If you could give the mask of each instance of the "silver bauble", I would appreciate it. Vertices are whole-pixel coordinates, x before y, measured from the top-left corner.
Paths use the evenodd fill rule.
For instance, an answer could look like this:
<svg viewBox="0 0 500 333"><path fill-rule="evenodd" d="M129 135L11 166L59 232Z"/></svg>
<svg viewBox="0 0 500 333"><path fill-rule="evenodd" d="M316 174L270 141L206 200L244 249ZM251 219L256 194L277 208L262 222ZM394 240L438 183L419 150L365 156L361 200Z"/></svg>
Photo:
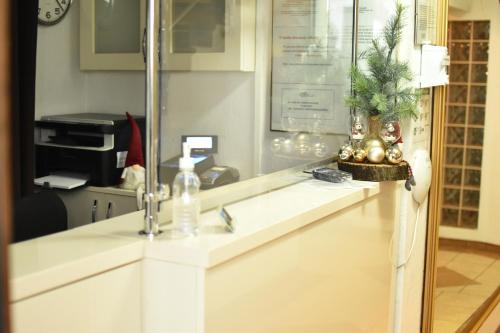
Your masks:
<svg viewBox="0 0 500 333"><path fill-rule="evenodd" d="M299 133L295 138L295 140L296 144L307 143L311 142L310 141L310 135L305 133Z"/></svg>
<svg viewBox="0 0 500 333"><path fill-rule="evenodd" d="M395 120L388 120L384 121L379 132L379 136L388 147L400 139L401 135L401 131L399 122Z"/></svg>
<svg viewBox="0 0 500 333"><path fill-rule="evenodd" d="M293 142L291 139L288 138L284 140L283 141L281 145L281 149L283 153L288 154L292 153L294 147Z"/></svg>
<svg viewBox="0 0 500 333"><path fill-rule="evenodd" d="M277 153L282 149L282 145L285 139L281 137L280 137L273 139L271 143L271 150L273 153Z"/></svg>
<svg viewBox="0 0 500 333"><path fill-rule="evenodd" d="M367 151L367 158L370 162L375 163L380 163L384 160L385 154L385 150L383 147L377 146L371 146Z"/></svg>
<svg viewBox="0 0 500 333"><path fill-rule="evenodd" d="M325 157L328 153L328 145L322 142L316 142L313 147L313 151L315 156L321 158Z"/></svg>
<svg viewBox="0 0 500 333"><path fill-rule="evenodd" d="M307 156L311 151L311 147L309 143L307 142L300 142L295 145L295 150L302 156Z"/></svg>
<svg viewBox="0 0 500 333"><path fill-rule="evenodd" d="M359 141L364 139L367 133L367 129L368 127L367 123L366 118L358 115L359 116L354 116L352 123L351 132L351 136L353 140L359 140Z"/></svg>
<svg viewBox="0 0 500 333"><path fill-rule="evenodd" d="M389 163L394 164L399 164L402 160L403 159L402 152L397 146L391 146L386 150L385 155Z"/></svg>
<svg viewBox="0 0 500 333"><path fill-rule="evenodd" d="M352 156L354 151L351 145L343 145L339 153L339 157L342 161L346 161L350 159Z"/></svg>
<svg viewBox="0 0 500 333"><path fill-rule="evenodd" d="M367 154L365 150L361 148L358 148L354 150L353 157L354 161L360 163L358 162L363 162L367 156Z"/></svg>

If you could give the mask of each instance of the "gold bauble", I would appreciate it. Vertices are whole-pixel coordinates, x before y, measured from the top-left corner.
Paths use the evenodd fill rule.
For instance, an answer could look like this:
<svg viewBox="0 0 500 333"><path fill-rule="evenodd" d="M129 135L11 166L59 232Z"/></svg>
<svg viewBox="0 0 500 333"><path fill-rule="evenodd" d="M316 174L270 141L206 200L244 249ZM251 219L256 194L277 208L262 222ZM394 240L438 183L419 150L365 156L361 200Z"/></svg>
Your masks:
<svg viewBox="0 0 500 333"><path fill-rule="evenodd" d="M365 141L365 150L367 151L371 149L369 148L376 147L380 147L384 148L385 147L383 141L377 138L373 138Z"/></svg>
<svg viewBox="0 0 500 333"><path fill-rule="evenodd" d="M385 154L385 150L383 147L379 146L371 146L367 151L367 158L370 162L375 163L380 163L384 160Z"/></svg>
<svg viewBox="0 0 500 333"><path fill-rule="evenodd" d="M386 150L385 155L389 163L394 164L399 164L402 160L403 159L402 152L397 146L391 146Z"/></svg>
<svg viewBox="0 0 500 333"><path fill-rule="evenodd" d="M353 157L354 161L359 163L364 161L367 155L367 154L365 150L361 148L358 148L354 150Z"/></svg>

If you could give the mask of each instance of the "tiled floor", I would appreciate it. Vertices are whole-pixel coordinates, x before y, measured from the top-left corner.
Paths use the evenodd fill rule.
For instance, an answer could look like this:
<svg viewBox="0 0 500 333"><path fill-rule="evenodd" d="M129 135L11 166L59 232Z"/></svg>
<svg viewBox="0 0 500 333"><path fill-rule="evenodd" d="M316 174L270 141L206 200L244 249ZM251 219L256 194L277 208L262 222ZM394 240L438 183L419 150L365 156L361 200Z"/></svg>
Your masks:
<svg viewBox="0 0 500 333"><path fill-rule="evenodd" d="M451 250L447 249L440 249L438 253L438 262L437 289L435 295L435 309L434 332L439 333L454 333L473 313L496 289L500 284L500 254L475 251L462 252L456 249Z"/></svg>

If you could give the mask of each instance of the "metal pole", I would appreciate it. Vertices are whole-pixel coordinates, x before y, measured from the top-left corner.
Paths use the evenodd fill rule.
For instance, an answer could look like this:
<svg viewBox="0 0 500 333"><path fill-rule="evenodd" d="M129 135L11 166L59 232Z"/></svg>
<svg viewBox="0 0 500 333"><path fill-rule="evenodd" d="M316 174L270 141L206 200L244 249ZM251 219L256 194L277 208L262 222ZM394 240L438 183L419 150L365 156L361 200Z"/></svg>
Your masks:
<svg viewBox="0 0 500 333"><path fill-rule="evenodd" d="M143 234L151 238L160 233L159 229L158 212L159 203L158 192L158 150L159 128L160 117L159 110L159 62L158 53L159 49L158 30L159 4L160 0L147 0L147 7L146 48L146 151L146 178L145 183L146 187L144 200L145 204L145 217Z"/></svg>
<svg viewBox="0 0 500 333"><path fill-rule="evenodd" d="M353 0L353 33L352 58L352 63L357 66L358 54L358 39L359 17L359 0Z"/></svg>

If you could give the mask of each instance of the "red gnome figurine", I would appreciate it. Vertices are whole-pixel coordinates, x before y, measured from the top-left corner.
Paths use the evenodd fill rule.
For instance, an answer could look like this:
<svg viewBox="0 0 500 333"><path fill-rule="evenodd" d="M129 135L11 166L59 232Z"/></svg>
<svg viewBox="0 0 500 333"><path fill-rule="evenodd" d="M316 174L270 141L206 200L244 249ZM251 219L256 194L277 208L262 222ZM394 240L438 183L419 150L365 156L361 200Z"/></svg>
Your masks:
<svg viewBox="0 0 500 333"><path fill-rule="evenodd" d="M144 161L142 149L142 142L140 130L134 118L127 112L126 115L131 127L131 134L129 143L129 147L125 163L125 167L121 176L122 180L120 187L125 189L136 190L145 183L145 176Z"/></svg>

